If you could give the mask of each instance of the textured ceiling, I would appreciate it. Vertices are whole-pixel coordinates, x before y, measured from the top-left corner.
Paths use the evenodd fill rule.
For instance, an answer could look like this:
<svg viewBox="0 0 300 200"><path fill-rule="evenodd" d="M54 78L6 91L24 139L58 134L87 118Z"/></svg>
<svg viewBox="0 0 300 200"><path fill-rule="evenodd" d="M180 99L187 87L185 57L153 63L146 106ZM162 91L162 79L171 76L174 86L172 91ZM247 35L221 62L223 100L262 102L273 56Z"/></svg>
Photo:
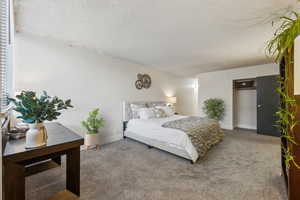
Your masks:
<svg viewBox="0 0 300 200"><path fill-rule="evenodd" d="M296 5L297 0L15 0L17 31L58 39L74 45L84 46L112 56L117 57L184 76L191 76L203 72L267 63L271 61L265 58L264 49L266 41L272 37L273 29L271 25L271 21Z"/></svg>

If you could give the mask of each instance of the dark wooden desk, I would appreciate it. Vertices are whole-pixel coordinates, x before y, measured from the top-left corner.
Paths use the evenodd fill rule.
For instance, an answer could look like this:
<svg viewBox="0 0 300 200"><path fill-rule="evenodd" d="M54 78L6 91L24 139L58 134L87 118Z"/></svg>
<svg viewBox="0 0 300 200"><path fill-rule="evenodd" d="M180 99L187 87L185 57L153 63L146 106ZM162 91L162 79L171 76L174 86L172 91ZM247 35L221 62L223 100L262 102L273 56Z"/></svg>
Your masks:
<svg viewBox="0 0 300 200"><path fill-rule="evenodd" d="M80 147L84 142L82 137L58 123L47 123L46 127L48 134L48 140L46 146L36 149L25 149L25 139L15 140L8 141L3 152L4 192L4 200L25 200L25 177L54 167L60 166L61 162L61 155L67 155L66 180L66 189L79 196L80 196Z"/></svg>

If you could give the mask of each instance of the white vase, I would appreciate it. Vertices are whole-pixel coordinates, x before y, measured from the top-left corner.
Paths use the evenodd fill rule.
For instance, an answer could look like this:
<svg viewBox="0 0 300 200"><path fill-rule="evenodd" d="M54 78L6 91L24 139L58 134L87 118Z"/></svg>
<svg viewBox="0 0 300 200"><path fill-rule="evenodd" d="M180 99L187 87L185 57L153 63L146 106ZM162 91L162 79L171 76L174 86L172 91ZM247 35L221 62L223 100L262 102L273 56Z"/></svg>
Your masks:
<svg viewBox="0 0 300 200"><path fill-rule="evenodd" d="M29 129L26 133L26 148L37 148L46 145L47 141L47 132L45 127L43 123L35 123L33 124L29 124Z"/></svg>
<svg viewBox="0 0 300 200"><path fill-rule="evenodd" d="M98 148L99 143L99 139L98 134L86 134L85 137L85 146L87 147L96 146Z"/></svg>

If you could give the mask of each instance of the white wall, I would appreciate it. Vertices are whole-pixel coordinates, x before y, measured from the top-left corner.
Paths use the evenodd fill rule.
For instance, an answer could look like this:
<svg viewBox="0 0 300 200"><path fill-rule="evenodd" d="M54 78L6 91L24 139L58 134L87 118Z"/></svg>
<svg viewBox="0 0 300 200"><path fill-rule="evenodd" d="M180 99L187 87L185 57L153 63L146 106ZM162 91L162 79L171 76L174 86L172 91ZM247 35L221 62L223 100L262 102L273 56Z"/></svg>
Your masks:
<svg viewBox="0 0 300 200"><path fill-rule="evenodd" d="M234 93L234 99L235 97L234 104L234 127L244 128L249 129L257 129L257 97L256 90L235 90Z"/></svg>
<svg viewBox="0 0 300 200"><path fill-rule="evenodd" d="M264 64L266 65L261 65L242 68L220 71L206 73L202 73L198 75L198 113L200 116L204 116L202 109L204 101L209 98L220 98L224 100L225 104L225 111L226 113L224 118L221 122L221 127L228 129L233 129L233 80L239 79L259 77L260 76L272 75L279 74L279 66L276 64Z"/></svg>
<svg viewBox="0 0 300 200"><path fill-rule="evenodd" d="M183 84L181 84L185 87L181 87L177 89L177 93L176 95L177 97L176 110L179 114L188 115L192 116L197 114L197 109L198 109L197 105L198 99L198 95L197 79L187 78L189 79L185 79Z"/></svg>
<svg viewBox="0 0 300 200"><path fill-rule="evenodd" d="M80 126L80 121L86 118L89 111L94 108L99 107L105 119L105 127L103 131L102 142L112 141L121 137L122 133L122 102L126 100L135 101L151 100L155 101L160 100L165 100L166 96L174 96L179 87L182 92L185 87L189 87L189 81L170 74L149 68L123 60L101 55L94 51L83 48L69 46L61 42L44 38L35 37L18 33L20 34L16 34L15 61L15 91L28 90L40 91L44 90L48 91L50 95L56 95L62 98L71 98L74 108L64 112L58 120L68 127L81 134L86 131ZM152 85L150 89L137 90L134 85L137 73L148 73L152 78ZM192 106L183 102L178 104L178 109L183 113L186 106ZM178 102L181 102L180 93L184 96L186 93L179 92Z"/></svg>

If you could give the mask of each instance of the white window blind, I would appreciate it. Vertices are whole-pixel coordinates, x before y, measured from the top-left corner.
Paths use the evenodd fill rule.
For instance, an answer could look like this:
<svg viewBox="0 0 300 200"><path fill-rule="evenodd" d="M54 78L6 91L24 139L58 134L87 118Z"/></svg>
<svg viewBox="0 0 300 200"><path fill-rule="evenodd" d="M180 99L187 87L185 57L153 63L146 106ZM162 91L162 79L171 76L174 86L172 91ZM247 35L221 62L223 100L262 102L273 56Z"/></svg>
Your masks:
<svg viewBox="0 0 300 200"><path fill-rule="evenodd" d="M8 106L8 72L9 64L11 64L9 56L9 46L11 41L10 34L10 0L0 0L0 113L4 113L7 110Z"/></svg>

